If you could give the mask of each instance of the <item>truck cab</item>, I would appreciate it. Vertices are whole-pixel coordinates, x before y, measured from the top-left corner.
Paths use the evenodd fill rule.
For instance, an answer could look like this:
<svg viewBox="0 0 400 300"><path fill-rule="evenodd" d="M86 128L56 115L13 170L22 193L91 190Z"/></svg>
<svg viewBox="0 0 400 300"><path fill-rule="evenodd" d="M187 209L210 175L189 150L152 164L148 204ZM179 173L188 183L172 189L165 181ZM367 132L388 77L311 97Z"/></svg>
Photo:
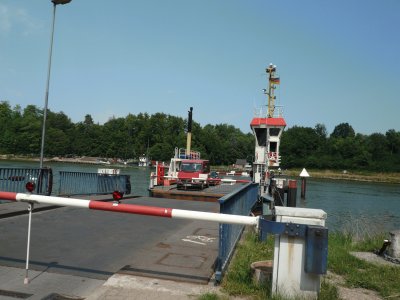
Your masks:
<svg viewBox="0 0 400 300"><path fill-rule="evenodd" d="M202 189L209 185L208 180L208 175L210 171L210 166L208 160L193 159L183 159L179 165L178 177L177 184L177 189Z"/></svg>
<svg viewBox="0 0 400 300"><path fill-rule="evenodd" d="M210 170L209 160L198 160L186 159L181 161L180 167L178 173L178 180L188 180L193 178L197 178L202 174L209 174Z"/></svg>

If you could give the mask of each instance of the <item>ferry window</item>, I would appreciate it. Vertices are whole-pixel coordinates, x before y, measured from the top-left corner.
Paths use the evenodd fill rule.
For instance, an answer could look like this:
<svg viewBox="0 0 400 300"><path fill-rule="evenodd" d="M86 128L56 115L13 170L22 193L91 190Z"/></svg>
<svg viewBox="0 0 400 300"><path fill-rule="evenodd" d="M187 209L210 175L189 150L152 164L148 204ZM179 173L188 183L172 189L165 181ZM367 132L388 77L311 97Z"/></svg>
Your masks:
<svg viewBox="0 0 400 300"><path fill-rule="evenodd" d="M272 136L278 136L280 131L280 128L270 128L269 131L269 135Z"/></svg>
<svg viewBox="0 0 400 300"><path fill-rule="evenodd" d="M181 167L181 171L188 172L200 172L202 168L202 165L199 163L182 163Z"/></svg>
<svg viewBox="0 0 400 300"><path fill-rule="evenodd" d="M255 128L255 131L258 145L261 146L266 146L266 128Z"/></svg>
<svg viewBox="0 0 400 300"><path fill-rule="evenodd" d="M181 167L181 171L189 172L193 172L194 171L193 169L193 165L189 163L182 163Z"/></svg>
<svg viewBox="0 0 400 300"><path fill-rule="evenodd" d="M277 150L277 143L275 142L270 142L270 146L269 151L272 152L276 152Z"/></svg>

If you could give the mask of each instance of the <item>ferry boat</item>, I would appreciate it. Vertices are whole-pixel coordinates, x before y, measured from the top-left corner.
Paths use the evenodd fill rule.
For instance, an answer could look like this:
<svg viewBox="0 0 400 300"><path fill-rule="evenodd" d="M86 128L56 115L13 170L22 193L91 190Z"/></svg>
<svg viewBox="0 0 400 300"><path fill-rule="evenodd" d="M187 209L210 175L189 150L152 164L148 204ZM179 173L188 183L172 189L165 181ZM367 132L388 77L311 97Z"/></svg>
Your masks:
<svg viewBox="0 0 400 300"><path fill-rule="evenodd" d="M156 165L156 172L151 173L149 192L152 197L183 199L187 197L191 199L207 201L211 198L215 201L220 197L231 192L241 184L252 182L259 184L259 192L260 204L266 201L271 209L274 204L274 192L276 188L283 190L287 187L287 179L280 176L280 142L283 131L286 126L282 107L275 104L275 90L280 83L280 79L277 74L275 65L271 64L266 68L268 79L268 85L264 92L268 99L267 104L256 110L253 118L249 124L255 138L255 146L254 159L250 173L228 173L223 177L211 176L209 161L201 159L200 153L191 150L191 134L192 108L190 108L188 122L187 149L175 149L175 154L168 167L161 163ZM282 204L281 200L278 205Z"/></svg>

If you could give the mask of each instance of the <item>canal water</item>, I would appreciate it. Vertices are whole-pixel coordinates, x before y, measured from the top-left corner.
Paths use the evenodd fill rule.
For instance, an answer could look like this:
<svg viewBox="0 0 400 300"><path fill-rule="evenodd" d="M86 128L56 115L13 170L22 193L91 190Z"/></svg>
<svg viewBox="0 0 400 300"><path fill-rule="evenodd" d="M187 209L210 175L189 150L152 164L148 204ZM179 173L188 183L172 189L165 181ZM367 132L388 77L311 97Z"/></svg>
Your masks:
<svg viewBox="0 0 400 300"><path fill-rule="evenodd" d="M347 230L362 234L366 232L368 233L383 232L395 229L400 229L400 185L396 184L366 183L365 182L330 180L321 180L310 178L307 181L307 185L306 200L300 199L300 188L297 194L297 207L318 208L328 213L327 225L330 230ZM120 167L121 174L125 174L130 175L132 188L132 194L142 196L148 196L147 187L148 189L151 168L128 167ZM90 172L97 173L98 168L103 166L95 165L60 163L49 163L45 165L53 168L54 180L54 186L53 190L57 194L58 186L58 171ZM0 168L38 168L39 162L28 162L0 161ZM300 187L300 181L298 181L298 187ZM104 166L104 168L109 168L109 166Z"/></svg>
<svg viewBox="0 0 400 300"><path fill-rule="evenodd" d="M301 200L299 196L300 192L300 187L298 193L297 206L301 207L316 208L320 208L328 213L327 223L329 228L342 230L344 229L357 234L382 232L395 229L400 229L400 184L371 183L352 181L330 180L320 180L311 178L307 180L306 200ZM300 179L297 187L301 186Z"/></svg>

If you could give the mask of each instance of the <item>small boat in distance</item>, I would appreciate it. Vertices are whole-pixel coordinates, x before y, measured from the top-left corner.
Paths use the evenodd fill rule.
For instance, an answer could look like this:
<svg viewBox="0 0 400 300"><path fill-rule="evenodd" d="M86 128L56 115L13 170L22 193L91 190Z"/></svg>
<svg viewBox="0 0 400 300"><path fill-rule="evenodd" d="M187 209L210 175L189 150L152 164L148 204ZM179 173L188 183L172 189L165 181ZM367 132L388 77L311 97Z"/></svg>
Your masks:
<svg viewBox="0 0 400 300"><path fill-rule="evenodd" d="M139 157L138 164L139 167L146 167L150 166L150 162L147 155L143 154L143 155Z"/></svg>

